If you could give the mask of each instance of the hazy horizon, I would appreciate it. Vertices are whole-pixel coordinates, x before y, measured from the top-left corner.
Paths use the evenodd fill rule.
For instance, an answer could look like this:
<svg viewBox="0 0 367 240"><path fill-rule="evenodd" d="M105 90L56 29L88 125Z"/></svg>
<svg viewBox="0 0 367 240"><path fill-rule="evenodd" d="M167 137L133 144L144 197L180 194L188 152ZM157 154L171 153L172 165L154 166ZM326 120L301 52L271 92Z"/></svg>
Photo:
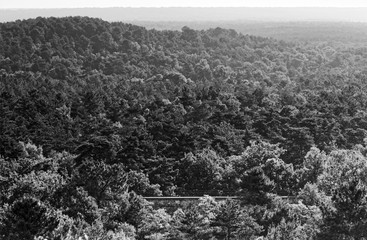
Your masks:
<svg viewBox="0 0 367 240"><path fill-rule="evenodd" d="M94 0L68 0L58 1L36 0L29 1L27 0L14 0L10 1L0 0L0 8L44 8L69 8L92 7L168 7L367 7L367 2L359 0L311 0L305 1L283 0L248 0L244 1L232 0L187 0L183 1L177 0L153 0L155 1L147 0L106 0L102 1Z"/></svg>
<svg viewBox="0 0 367 240"><path fill-rule="evenodd" d="M95 8L88 7L84 8L66 8L44 9L0 9L0 21L4 22L20 20L39 17L55 17L78 16L84 16L100 18L107 21L187 21L232 21L236 20L257 21L319 21L362 22L367 22L367 7L358 8L350 7L343 8L339 7L138 7L125 7Z"/></svg>

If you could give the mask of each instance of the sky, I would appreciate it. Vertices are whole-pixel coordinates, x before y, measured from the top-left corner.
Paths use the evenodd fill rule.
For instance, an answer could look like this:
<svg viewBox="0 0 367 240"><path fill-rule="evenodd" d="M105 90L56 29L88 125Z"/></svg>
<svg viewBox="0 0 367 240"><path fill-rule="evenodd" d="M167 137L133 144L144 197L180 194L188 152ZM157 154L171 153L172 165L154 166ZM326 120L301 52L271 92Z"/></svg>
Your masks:
<svg viewBox="0 0 367 240"><path fill-rule="evenodd" d="M72 8L95 7L367 7L367 0L183 0L185 1L179 0L0 0L0 9L19 8Z"/></svg>

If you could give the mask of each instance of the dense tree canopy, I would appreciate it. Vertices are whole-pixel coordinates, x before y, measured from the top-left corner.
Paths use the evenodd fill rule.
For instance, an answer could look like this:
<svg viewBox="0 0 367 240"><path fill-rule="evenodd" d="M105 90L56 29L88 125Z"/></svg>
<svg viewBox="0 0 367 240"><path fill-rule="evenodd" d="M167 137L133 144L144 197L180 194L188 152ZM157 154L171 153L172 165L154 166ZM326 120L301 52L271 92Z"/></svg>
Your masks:
<svg viewBox="0 0 367 240"><path fill-rule="evenodd" d="M367 49L357 46L315 42L300 44L240 34L233 30L217 28L197 31L186 26L180 31L156 31L133 25L84 17L40 18L0 24L0 239L75 239L79 238L102 239L253 239L257 237L268 239L360 239L366 236L367 206L366 202L367 172L366 162L367 112L366 78ZM207 195L239 196L239 201L216 202L210 197L172 209L155 208L141 196L163 196Z"/></svg>

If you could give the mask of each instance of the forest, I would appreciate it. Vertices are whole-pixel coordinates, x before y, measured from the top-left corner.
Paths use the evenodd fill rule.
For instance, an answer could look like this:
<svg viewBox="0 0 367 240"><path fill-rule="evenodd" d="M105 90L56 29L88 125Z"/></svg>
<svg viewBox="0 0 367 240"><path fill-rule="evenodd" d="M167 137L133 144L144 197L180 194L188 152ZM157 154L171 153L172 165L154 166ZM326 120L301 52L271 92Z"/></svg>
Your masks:
<svg viewBox="0 0 367 240"><path fill-rule="evenodd" d="M225 239L274 240L290 239L307 240L367 239L367 48L361 44L312 41L307 43L290 42L244 34L231 29L215 28L198 31L184 25L181 30L151 30L135 25L86 17L40 18L0 23L0 240L41 240L135 240ZM149 196L200 196L201 200L168 206L156 206L143 198ZM212 196L235 196L239 198L216 202Z"/></svg>

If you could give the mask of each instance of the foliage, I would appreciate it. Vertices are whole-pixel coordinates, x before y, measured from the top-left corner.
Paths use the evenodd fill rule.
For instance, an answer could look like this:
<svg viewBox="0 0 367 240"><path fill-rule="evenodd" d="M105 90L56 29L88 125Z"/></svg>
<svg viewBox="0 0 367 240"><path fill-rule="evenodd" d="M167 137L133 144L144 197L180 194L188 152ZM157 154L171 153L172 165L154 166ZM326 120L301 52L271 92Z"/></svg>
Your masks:
<svg viewBox="0 0 367 240"><path fill-rule="evenodd" d="M259 237L270 239L366 239L366 161L367 113L366 76L367 50L356 44L343 44L312 42L303 44L240 34L233 30L217 28L199 31L186 26L179 31L159 31L128 24L84 17L38 18L0 24L0 238L5 239L84 239L252 239ZM174 208L168 206L155 209L142 196L206 195L239 196L238 201L217 202L209 197Z"/></svg>

